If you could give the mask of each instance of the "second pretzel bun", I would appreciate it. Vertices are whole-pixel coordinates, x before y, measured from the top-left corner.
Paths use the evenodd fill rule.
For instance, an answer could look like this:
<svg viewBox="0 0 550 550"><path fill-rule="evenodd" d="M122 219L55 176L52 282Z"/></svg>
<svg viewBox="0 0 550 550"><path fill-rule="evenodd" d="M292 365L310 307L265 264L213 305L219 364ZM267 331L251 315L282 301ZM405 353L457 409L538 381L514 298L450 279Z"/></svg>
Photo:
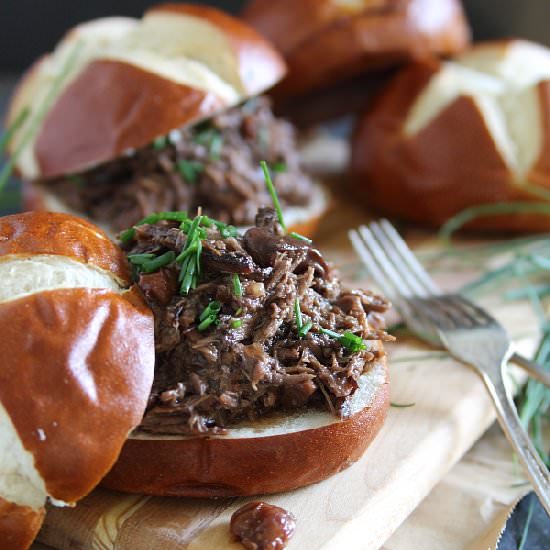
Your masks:
<svg viewBox="0 0 550 550"><path fill-rule="evenodd" d="M328 86L365 72L390 68L412 59L434 54L447 55L462 51L469 43L470 33L460 2L456 0L299 0L250 0L243 13L244 19L272 41L284 55L289 69L288 75L276 89L278 96L299 95Z"/></svg>
<svg viewBox="0 0 550 550"><path fill-rule="evenodd" d="M346 468L359 459L381 428L389 407L389 385L386 361L383 357L360 379L359 387L351 403L353 415L342 421L327 411L308 410L241 424L228 430L228 434L223 436L191 437L134 435L126 443L117 462L102 483L105 487L126 492L166 496L215 497L241 496L274 493L291 490L320 481Z"/></svg>
<svg viewBox="0 0 550 550"><path fill-rule="evenodd" d="M480 44L451 62L415 64L401 72L382 93L371 109L359 121L352 141L352 170L355 189L368 205L385 214L424 225L439 226L453 216L470 207L512 202L539 202L550 190L550 49L518 39ZM470 226L484 230L525 231L550 231L550 215L510 212L505 215L488 215L475 220Z"/></svg>
<svg viewBox="0 0 550 550"><path fill-rule="evenodd" d="M15 160L17 169L25 179L44 179L84 170L115 158L124 153L144 146L175 129L211 116L265 90L277 82L286 72L284 61L272 46L248 25L214 8L189 4L165 4L148 9L141 20L121 17L103 18L79 25L69 31L53 52L45 55L30 68L14 94L8 112L7 123L8 127L26 107L31 113L8 144L11 155L23 144L23 151Z"/></svg>
<svg viewBox="0 0 550 550"><path fill-rule="evenodd" d="M128 265L122 252L100 231L89 223L69 215L31 212L0 218L0 276L2 283L0 290L0 352L2 359L0 370L0 540L4 549L28 548L41 525L47 497L56 505L72 504L90 492L111 467L130 431L140 423L153 379L154 363L153 318L140 295L130 285Z"/></svg>

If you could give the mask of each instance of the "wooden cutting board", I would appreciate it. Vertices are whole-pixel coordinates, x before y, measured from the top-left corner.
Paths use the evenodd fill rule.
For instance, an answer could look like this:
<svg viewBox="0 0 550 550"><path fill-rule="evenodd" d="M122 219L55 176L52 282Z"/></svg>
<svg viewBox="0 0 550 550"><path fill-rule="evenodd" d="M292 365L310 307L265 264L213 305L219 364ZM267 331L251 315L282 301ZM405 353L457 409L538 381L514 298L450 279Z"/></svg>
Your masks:
<svg viewBox="0 0 550 550"><path fill-rule="evenodd" d="M297 529L288 550L341 549L377 549L384 542L493 421L494 415L482 383L473 372L442 354L411 340L401 339L398 344L389 346L392 400L396 404L415 404L406 408L391 408L385 426L360 461L341 473L321 483L289 493L265 497L264 500L292 511L297 516ZM125 495L98 489L72 509L49 508L45 524L39 536L39 542L64 550L77 548L138 550L187 548L191 550L242 549L230 537L229 520L232 513L249 499L198 500ZM341 266L344 280L355 286L369 286L347 241L345 230L367 220L364 213L349 206L338 206L322 223L319 244L327 256ZM484 302L509 330L519 350L527 354L534 348L538 334L538 324L528 305ZM450 289L459 287L470 274L440 269L439 282Z"/></svg>

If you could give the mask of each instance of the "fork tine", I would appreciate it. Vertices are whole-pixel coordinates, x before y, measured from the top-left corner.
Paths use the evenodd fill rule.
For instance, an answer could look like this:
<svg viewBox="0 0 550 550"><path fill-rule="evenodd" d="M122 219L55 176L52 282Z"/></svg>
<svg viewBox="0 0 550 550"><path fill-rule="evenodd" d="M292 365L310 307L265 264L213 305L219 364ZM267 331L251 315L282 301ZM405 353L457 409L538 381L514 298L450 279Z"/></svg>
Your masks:
<svg viewBox="0 0 550 550"><path fill-rule="evenodd" d="M391 279L388 278L379 266L377 261L370 249L366 245L359 234L356 230L349 230L348 235L353 247L372 277L378 284L385 295L390 299L392 303L403 318L408 319L412 317L411 307L407 300L402 298L401 294L391 283Z"/></svg>
<svg viewBox="0 0 550 550"><path fill-rule="evenodd" d="M387 254L383 247L377 240L370 227L366 226L359 226L359 233L365 245L371 252L372 257L382 272L385 281L390 283L396 288L396 292L406 298L415 294L415 290L409 285L407 280L403 278L392 261Z"/></svg>
<svg viewBox="0 0 550 550"><path fill-rule="evenodd" d="M378 266L376 261L373 255L364 243L356 230L349 230L348 235L353 247L372 277L380 287L384 294L393 301L398 294L395 289L390 286L387 282L387 278Z"/></svg>
<svg viewBox="0 0 550 550"><path fill-rule="evenodd" d="M400 257L409 268L414 275L416 275L417 279L425 288L424 294L441 294L440 290L422 265L391 223L386 219L382 219L379 223L385 234L397 250Z"/></svg>
<svg viewBox="0 0 550 550"><path fill-rule="evenodd" d="M416 276L406 264L398 250L393 240L388 237L380 224L376 222L373 222L368 226L380 245L384 250L393 267L398 274L401 280L405 282L412 290L414 295L425 296L429 294L424 287L418 280Z"/></svg>
<svg viewBox="0 0 550 550"><path fill-rule="evenodd" d="M457 294L458 295L451 295L447 296L448 300L456 306L460 308L466 314L475 322L486 324L495 322L495 319L486 311L468 299L461 295Z"/></svg>

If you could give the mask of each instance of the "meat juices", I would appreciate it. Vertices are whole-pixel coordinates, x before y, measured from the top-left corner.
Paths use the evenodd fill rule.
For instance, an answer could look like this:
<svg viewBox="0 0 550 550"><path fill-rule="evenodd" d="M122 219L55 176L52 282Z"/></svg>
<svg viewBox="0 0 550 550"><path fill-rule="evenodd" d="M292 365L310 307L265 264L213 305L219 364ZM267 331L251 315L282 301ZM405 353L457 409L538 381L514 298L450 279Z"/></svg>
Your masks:
<svg viewBox="0 0 550 550"><path fill-rule="evenodd" d="M314 183L301 171L292 124L273 117L267 97L258 97L214 117L194 127L181 129L171 133L172 141L162 140L80 174L42 183L72 209L85 214L93 221L107 223L116 231L130 226L152 212L181 210L194 213L200 206L204 213L226 223L237 225L252 225L258 207L271 203L259 165L260 160L266 160L273 169L273 176L282 206L308 207L314 191Z"/></svg>
<svg viewBox="0 0 550 550"><path fill-rule="evenodd" d="M198 435L221 434L243 420L255 420L272 413L310 408L324 409L342 418L349 416L349 403L358 387L359 380L381 357L378 342L391 338L380 328L380 315L388 306L385 300L369 292L345 290L319 252L305 241L283 234L273 209L263 208L256 216L256 225L241 236L224 236L214 224L206 228L200 255L201 263L199 284L183 297L179 292L180 265L174 262L153 273L140 273L136 280L154 313L156 357L155 377L147 410L139 430L146 433L180 435ZM125 246L128 254L180 255L186 242L186 234L170 221L136 227L134 240ZM364 349L352 352L335 337L323 333L321 329L343 333L348 331L365 340ZM300 303L303 320L311 322L311 329L304 335L298 333L295 303ZM216 306L215 320L200 330L201 317L213 302ZM238 278L242 293L235 293L234 277Z"/></svg>
<svg viewBox="0 0 550 550"><path fill-rule="evenodd" d="M282 550L293 535L296 527L296 519L293 514L279 507L256 501L246 504L232 514L230 527L232 535L248 550Z"/></svg>

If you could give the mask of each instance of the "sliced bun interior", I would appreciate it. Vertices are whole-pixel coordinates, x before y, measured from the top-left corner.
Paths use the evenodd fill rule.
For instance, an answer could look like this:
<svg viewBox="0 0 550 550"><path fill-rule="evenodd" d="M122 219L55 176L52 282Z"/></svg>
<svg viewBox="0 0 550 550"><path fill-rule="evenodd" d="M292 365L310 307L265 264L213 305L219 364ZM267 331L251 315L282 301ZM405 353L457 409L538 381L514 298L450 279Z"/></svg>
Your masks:
<svg viewBox="0 0 550 550"><path fill-rule="evenodd" d="M362 378L350 406L350 417L343 420L326 411L307 410L288 414L283 413L236 426L223 436L201 437L154 436L137 432L127 441L117 462L101 484L116 490L157 495L204 497L223 497L272 493L290 490L322 480L346 468L359 459L382 426L389 406L389 387L385 361L379 361Z"/></svg>

